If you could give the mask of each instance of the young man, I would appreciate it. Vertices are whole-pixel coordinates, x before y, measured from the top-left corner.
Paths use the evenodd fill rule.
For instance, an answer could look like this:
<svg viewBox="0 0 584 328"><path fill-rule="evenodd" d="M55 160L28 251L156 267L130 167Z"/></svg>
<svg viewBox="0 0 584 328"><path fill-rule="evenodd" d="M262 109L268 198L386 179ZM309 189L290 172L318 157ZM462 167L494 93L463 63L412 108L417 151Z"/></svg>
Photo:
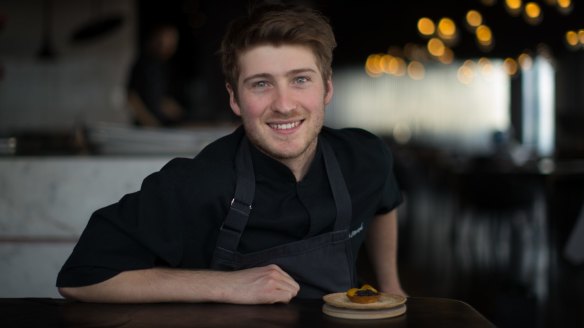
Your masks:
<svg viewBox="0 0 584 328"><path fill-rule="evenodd" d="M224 38L221 49L224 72L232 110L242 118L243 125L233 133L212 143L193 159L176 159L145 179L140 191L123 197L119 202L95 212L71 256L58 276L59 291L67 298L100 302L163 302L167 301L243 303L247 304L287 302L294 298L319 298L328 293L344 291L357 285L354 257L365 239L380 291L402 294L396 266L397 226L396 208L402 199L393 174L391 153L380 139L362 130L354 129L334 130L323 126L325 107L333 96L331 61L335 40L329 23L317 12L301 7L272 5L260 7L232 24Z"/></svg>

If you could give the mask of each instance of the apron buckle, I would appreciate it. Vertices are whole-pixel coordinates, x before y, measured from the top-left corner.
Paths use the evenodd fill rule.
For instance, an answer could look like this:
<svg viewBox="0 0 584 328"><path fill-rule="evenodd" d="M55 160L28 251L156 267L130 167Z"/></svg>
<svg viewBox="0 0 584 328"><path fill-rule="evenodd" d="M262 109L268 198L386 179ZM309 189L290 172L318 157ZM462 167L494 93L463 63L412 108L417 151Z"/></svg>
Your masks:
<svg viewBox="0 0 584 328"><path fill-rule="evenodd" d="M247 216L249 216L250 212L251 212L252 206L251 204L248 204L236 199L237 198L233 198L230 205L232 209L237 211Z"/></svg>

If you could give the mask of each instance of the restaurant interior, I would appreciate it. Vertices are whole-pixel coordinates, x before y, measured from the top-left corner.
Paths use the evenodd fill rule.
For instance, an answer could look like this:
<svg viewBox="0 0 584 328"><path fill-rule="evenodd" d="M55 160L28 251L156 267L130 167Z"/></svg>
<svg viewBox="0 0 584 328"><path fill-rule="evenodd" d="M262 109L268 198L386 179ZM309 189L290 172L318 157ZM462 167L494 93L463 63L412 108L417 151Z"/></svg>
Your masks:
<svg viewBox="0 0 584 328"><path fill-rule="evenodd" d="M408 295L451 298L467 302L499 327L584 327L584 103L584 3L567 0L369 1L347 0L297 0L318 9L330 18L338 41L333 64L335 96L326 113L326 125L334 127L362 127L385 139L395 158L395 170L405 200L399 208L399 264L401 281ZM227 22L247 10L248 1L175 0L159 1L46 0L0 1L0 297L59 297L53 284L58 271L93 211L139 188L141 180L175 156L192 157L209 142L232 131L239 122L230 110L216 51ZM128 107L126 87L133 62L146 46L151 28L162 24L175 26L178 38L176 51L169 60L174 96L184 111L179 120L157 126L137 125ZM359 260L361 274L372 282L366 257Z"/></svg>

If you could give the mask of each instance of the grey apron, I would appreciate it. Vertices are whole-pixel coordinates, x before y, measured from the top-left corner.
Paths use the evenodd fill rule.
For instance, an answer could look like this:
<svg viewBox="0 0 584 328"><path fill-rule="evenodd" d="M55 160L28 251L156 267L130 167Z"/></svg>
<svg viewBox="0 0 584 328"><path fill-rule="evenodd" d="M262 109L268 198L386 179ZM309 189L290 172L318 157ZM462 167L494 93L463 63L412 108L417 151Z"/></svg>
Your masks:
<svg viewBox="0 0 584 328"><path fill-rule="evenodd" d="M237 270L274 264L278 265L300 284L299 298L319 298L328 293L344 291L354 286L356 281L353 256L349 233L352 210L351 200L340 168L331 147L323 137L318 140L322 148L327 174L336 207L336 220L332 231L309 238L250 253L242 254L237 251L238 245L251 211L255 190L255 178L248 139L244 135L236 156L236 170L237 178L235 194L225 220L221 226L211 265L211 269L224 270Z"/></svg>

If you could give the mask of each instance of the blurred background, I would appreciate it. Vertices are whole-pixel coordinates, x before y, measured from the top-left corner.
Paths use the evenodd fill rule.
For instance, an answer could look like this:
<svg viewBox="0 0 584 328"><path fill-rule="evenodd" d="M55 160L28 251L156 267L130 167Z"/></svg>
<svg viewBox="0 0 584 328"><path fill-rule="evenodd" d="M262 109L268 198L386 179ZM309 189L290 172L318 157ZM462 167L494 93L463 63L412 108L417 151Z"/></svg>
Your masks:
<svg viewBox="0 0 584 328"><path fill-rule="evenodd" d="M335 99L327 110L327 125L335 127L355 126L365 128L384 138L393 151L405 201L400 210L400 270L403 283L410 296L452 297L468 302L499 327L584 327L584 318L584 116L584 3L566 0L370 1L345 0L299 1L319 9L331 19L338 41L334 62ZM230 110L216 51L227 22L247 10L248 1L175 0L165 1L44 0L0 1L0 297L59 297L54 287L55 278L93 210L116 201L124 194L138 189L143 178L177 155L191 157L209 142L233 130L238 123Z"/></svg>

